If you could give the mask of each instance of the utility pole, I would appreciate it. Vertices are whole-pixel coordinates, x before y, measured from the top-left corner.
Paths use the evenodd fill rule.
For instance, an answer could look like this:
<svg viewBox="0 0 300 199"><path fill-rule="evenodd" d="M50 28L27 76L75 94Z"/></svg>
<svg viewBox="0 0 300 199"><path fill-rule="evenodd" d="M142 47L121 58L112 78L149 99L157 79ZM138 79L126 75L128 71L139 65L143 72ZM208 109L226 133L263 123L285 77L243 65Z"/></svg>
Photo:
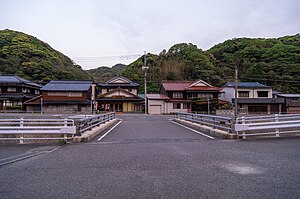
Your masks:
<svg viewBox="0 0 300 199"><path fill-rule="evenodd" d="M142 66L142 69L144 73L144 86L145 102L145 114L148 114L147 99L147 71L149 67L147 67L146 52L145 50L144 53L144 66Z"/></svg>
<svg viewBox="0 0 300 199"><path fill-rule="evenodd" d="M237 101L238 97L238 71L239 59L237 63L235 66L235 98L234 105L235 103L234 108L234 114L233 129L233 133L235 130L235 126L237 118L238 110L237 104L238 105Z"/></svg>
<svg viewBox="0 0 300 199"><path fill-rule="evenodd" d="M210 98L207 98L208 102L208 116L210 113Z"/></svg>

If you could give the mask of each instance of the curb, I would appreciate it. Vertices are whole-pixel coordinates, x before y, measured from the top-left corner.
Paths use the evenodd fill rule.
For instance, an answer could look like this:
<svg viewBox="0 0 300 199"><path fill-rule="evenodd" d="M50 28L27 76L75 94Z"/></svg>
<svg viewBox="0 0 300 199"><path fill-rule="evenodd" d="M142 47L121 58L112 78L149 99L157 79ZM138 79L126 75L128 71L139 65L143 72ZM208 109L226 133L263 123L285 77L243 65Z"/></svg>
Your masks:
<svg viewBox="0 0 300 199"><path fill-rule="evenodd" d="M75 136L72 141L75 143L86 142L87 142L95 137L99 134L106 130L108 128L112 126L118 122L120 120L115 118L115 119L112 120L103 124L98 127L96 127L89 131L84 132L81 136Z"/></svg>
<svg viewBox="0 0 300 199"><path fill-rule="evenodd" d="M191 128L199 131L205 134L220 138L225 139L236 139L239 137L235 134L229 134L228 132L218 129L214 129L210 127L203 125L199 125L201 124L194 123L187 121L181 120L176 118L176 119L172 120Z"/></svg>

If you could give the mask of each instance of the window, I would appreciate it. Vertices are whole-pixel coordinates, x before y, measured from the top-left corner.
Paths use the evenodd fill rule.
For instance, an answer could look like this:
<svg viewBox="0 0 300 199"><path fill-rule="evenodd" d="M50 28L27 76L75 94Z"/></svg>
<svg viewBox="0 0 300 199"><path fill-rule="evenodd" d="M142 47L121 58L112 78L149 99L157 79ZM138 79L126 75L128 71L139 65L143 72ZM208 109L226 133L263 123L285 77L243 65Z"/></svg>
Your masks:
<svg viewBox="0 0 300 199"><path fill-rule="evenodd" d="M54 92L48 92L48 95L51 96L67 96L67 92L56 92L52 91Z"/></svg>
<svg viewBox="0 0 300 199"><path fill-rule="evenodd" d="M28 88L24 88L22 89L23 93L30 93L30 89Z"/></svg>
<svg viewBox="0 0 300 199"><path fill-rule="evenodd" d="M7 92L16 92L16 87L8 87L7 90Z"/></svg>
<svg viewBox="0 0 300 199"><path fill-rule="evenodd" d="M291 103L298 103L298 100L300 99L296 98L291 98Z"/></svg>
<svg viewBox="0 0 300 199"><path fill-rule="evenodd" d="M35 90L35 94L38 95L40 94L40 91L39 90Z"/></svg>
<svg viewBox="0 0 300 199"><path fill-rule="evenodd" d="M190 105L192 104L189 103L184 103L183 105L183 109L190 109Z"/></svg>
<svg viewBox="0 0 300 199"><path fill-rule="evenodd" d="M241 109L245 109L245 104L239 104L239 108Z"/></svg>
<svg viewBox="0 0 300 199"><path fill-rule="evenodd" d="M267 106L259 105L255 106L248 106L248 109L249 113L267 113L268 111L268 110Z"/></svg>
<svg viewBox="0 0 300 199"><path fill-rule="evenodd" d="M213 93L198 93L194 92L192 93L188 93L188 97L189 99L193 98L197 98L206 99L211 98L209 99L213 98Z"/></svg>
<svg viewBox="0 0 300 199"><path fill-rule="evenodd" d="M181 103L173 103L173 109L181 109Z"/></svg>
<svg viewBox="0 0 300 199"><path fill-rule="evenodd" d="M213 98L213 94L211 93L198 93L198 98L205 99L209 99Z"/></svg>
<svg viewBox="0 0 300 199"><path fill-rule="evenodd" d="M7 106L5 107L10 106L22 106L22 102L20 101L14 101L6 100L3 102L3 106Z"/></svg>
<svg viewBox="0 0 300 199"><path fill-rule="evenodd" d="M188 97L189 99L192 98L197 98L197 93L188 93Z"/></svg>
<svg viewBox="0 0 300 199"><path fill-rule="evenodd" d="M259 91L257 92L258 96L259 97L268 97L268 91Z"/></svg>
<svg viewBox="0 0 300 199"><path fill-rule="evenodd" d="M129 92L132 92L132 89L128 89Z"/></svg>
<svg viewBox="0 0 300 199"><path fill-rule="evenodd" d="M249 98L249 91L238 91L238 97L241 98Z"/></svg>
<svg viewBox="0 0 300 199"><path fill-rule="evenodd" d="M183 93L181 92L173 92L173 98L183 98Z"/></svg>
<svg viewBox="0 0 300 199"><path fill-rule="evenodd" d="M82 92L68 92L67 96L68 94L68 97L82 97Z"/></svg>

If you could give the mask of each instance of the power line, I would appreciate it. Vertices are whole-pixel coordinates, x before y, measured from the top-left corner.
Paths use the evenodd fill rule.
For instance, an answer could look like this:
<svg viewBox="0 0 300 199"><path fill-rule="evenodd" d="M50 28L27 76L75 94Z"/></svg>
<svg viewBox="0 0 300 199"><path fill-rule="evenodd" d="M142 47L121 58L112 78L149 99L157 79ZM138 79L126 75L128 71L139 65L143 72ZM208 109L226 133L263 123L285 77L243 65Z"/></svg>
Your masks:
<svg viewBox="0 0 300 199"><path fill-rule="evenodd" d="M78 62L92 62L109 61L125 60L129 60L136 59L142 55L140 54L133 54L129 55L123 55L107 56L102 56L86 57L74 57L73 59L77 61Z"/></svg>
<svg viewBox="0 0 300 199"><path fill-rule="evenodd" d="M295 83L300 84L300 81L288 80L278 80L272 79L258 78L244 77L240 78L242 79L257 80L265 81L274 82L280 82L291 83Z"/></svg>

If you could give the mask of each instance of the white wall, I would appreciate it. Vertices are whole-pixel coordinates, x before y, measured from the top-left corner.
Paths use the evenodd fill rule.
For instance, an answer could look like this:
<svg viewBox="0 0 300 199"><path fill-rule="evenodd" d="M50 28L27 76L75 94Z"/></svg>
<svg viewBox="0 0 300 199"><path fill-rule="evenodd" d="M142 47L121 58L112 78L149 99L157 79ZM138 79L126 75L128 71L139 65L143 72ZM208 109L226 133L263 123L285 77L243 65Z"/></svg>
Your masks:
<svg viewBox="0 0 300 199"><path fill-rule="evenodd" d="M267 91L268 93L268 97L264 97L266 98L272 98L272 88L268 89L254 89L248 88L239 88L238 91L248 91L249 93L249 98L263 98L263 97L258 97L258 91ZM222 89L222 92L225 92L221 94L221 98L219 99L227 101L231 103L232 103L232 99L236 98L235 97L235 88L230 87L226 87Z"/></svg>
<svg viewBox="0 0 300 199"><path fill-rule="evenodd" d="M173 102L167 102L166 105L167 103L167 108L168 112L166 113L170 113L183 112L188 112L189 109L183 109L183 103L181 103L181 109L173 109Z"/></svg>
<svg viewBox="0 0 300 199"><path fill-rule="evenodd" d="M150 112L151 106L153 106L157 105L161 106L161 113L163 114L167 113L167 109L166 104L164 101L165 100L149 100L148 98L148 106L147 104L148 108L148 112Z"/></svg>

